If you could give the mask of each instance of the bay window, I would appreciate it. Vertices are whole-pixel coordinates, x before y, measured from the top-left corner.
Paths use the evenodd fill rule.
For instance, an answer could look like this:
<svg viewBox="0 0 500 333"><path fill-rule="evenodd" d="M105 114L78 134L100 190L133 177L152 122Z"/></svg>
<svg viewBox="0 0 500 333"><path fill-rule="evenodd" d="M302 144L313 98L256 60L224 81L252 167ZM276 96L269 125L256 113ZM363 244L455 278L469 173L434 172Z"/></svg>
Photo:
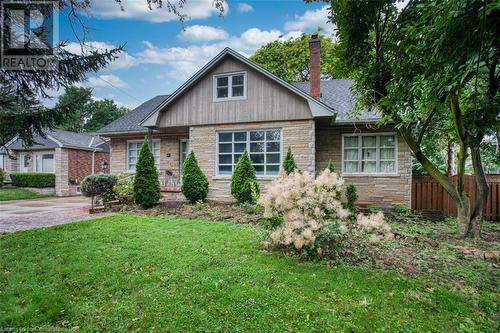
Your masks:
<svg viewBox="0 0 500 333"><path fill-rule="evenodd" d="M246 72L238 72L240 73L223 74L214 76L214 100L217 101L231 100L244 99L246 98Z"/></svg>
<svg viewBox="0 0 500 333"><path fill-rule="evenodd" d="M217 137L218 141L217 174L231 176L235 166L242 154L246 149L249 154L250 158L258 176L274 176L278 174L281 160L281 129L269 129L265 130L255 130L227 132L219 132Z"/></svg>
<svg viewBox="0 0 500 333"><path fill-rule="evenodd" d="M342 154L343 166L343 173L350 174L396 174L396 149L397 143L395 134L370 134L368 135L343 135L343 150Z"/></svg>
<svg viewBox="0 0 500 333"><path fill-rule="evenodd" d="M140 150L142 146L143 142L142 140L136 140L132 141L127 141L127 166L128 172L135 172L136 166L139 156ZM160 169L160 140L153 140L152 151L154 157L156 169Z"/></svg>

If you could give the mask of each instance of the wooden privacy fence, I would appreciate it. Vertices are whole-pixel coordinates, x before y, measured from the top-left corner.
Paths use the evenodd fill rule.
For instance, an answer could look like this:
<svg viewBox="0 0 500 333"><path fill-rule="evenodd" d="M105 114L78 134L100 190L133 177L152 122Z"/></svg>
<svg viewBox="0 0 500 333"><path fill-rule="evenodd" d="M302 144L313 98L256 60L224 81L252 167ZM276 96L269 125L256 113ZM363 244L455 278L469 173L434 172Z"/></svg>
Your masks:
<svg viewBox="0 0 500 333"><path fill-rule="evenodd" d="M450 216L455 216L457 212L456 206L450 195L444 189L439 183L429 176L418 176L414 175L412 179L412 190L411 203L412 209L429 213L441 213ZM492 221L500 221L500 174L488 174L487 177L488 184L490 189L487 202L485 209L485 219ZM477 190L474 175L465 175L464 183L465 189L469 196L472 208L475 203L477 196ZM453 183L456 183L456 176L449 177Z"/></svg>

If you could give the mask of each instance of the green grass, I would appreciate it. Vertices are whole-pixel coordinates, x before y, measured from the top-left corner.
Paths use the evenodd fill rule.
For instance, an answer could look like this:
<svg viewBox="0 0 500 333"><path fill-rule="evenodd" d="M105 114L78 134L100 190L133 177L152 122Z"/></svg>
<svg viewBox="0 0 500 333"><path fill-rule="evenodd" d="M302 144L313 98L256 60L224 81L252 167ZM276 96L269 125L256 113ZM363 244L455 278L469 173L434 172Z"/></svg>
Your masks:
<svg viewBox="0 0 500 333"><path fill-rule="evenodd" d="M494 317L499 311L494 294L466 294L416 279L405 278L397 273L346 267L329 267L325 264L299 261L295 258L263 251L260 245L258 227L218 222L160 218L121 214L95 220L0 236L0 327L24 327L28 325L61 328L76 331L233 332L476 332L497 331Z"/></svg>
<svg viewBox="0 0 500 333"><path fill-rule="evenodd" d="M21 188L0 188L0 201L20 200L33 199L47 197L47 195L43 195Z"/></svg>

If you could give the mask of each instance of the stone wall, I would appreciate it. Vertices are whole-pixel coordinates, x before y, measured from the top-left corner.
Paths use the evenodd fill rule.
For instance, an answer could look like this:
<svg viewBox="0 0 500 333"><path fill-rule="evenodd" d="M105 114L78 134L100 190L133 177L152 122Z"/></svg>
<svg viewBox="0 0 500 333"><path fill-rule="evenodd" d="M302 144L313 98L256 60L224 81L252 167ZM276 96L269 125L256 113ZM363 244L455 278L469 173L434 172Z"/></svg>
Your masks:
<svg viewBox="0 0 500 333"><path fill-rule="evenodd" d="M60 148L55 148L55 170L56 174L55 187L55 191L57 196L67 196L74 195L73 191L68 182L68 170L69 166L68 161L68 149Z"/></svg>
<svg viewBox="0 0 500 333"><path fill-rule="evenodd" d="M400 204L411 205L411 179L412 175L411 162L411 153L409 148L402 137L398 135L397 142L397 173L394 175L385 175L381 176L367 175L345 176L346 184L352 183L357 187L359 198L358 203L362 205L375 205L383 207L387 207L396 204ZM396 133L397 131L389 127L378 129L362 125L356 126L341 126L326 128L320 128L316 129L316 168L318 172L327 166L329 160L331 159L335 166L336 170L340 173L342 169L342 134L350 134L374 132L387 132Z"/></svg>
<svg viewBox="0 0 500 333"><path fill-rule="evenodd" d="M233 201L230 191L231 178L227 176L216 176L216 135L217 131L280 128L282 129L282 161L289 147L291 147L297 164L299 169L314 172L315 168L315 128L313 120L299 120L297 121L271 122L217 125L191 127L189 136L190 140L190 149L194 151L201 168L208 178L210 187L208 198L212 200L225 201ZM260 188L262 192L267 184L275 178L273 177L258 177Z"/></svg>
<svg viewBox="0 0 500 333"><path fill-rule="evenodd" d="M163 174L165 170L169 170L173 172L175 176L179 177L179 158L180 140L189 138L187 133L183 135L153 135L153 139L160 139L160 170ZM127 163L127 141L132 140L143 140L145 136L138 136L136 137L129 137L125 138L115 137L111 138L110 143L111 150L110 157L110 167L112 173L121 173L128 172Z"/></svg>

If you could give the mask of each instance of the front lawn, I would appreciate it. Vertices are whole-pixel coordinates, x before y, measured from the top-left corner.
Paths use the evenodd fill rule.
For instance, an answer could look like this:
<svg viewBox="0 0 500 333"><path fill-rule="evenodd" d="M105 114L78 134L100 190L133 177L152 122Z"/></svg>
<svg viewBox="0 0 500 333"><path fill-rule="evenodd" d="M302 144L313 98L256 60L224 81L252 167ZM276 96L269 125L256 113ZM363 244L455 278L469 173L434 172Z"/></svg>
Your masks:
<svg viewBox="0 0 500 333"><path fill-rule="evenodd" d="M22 188L0 188L0 201L19 200L34 199L39 198L46 197L46 195L42 195Z"/></svg>
<svg viewBox="0 0 500 333"><path fill-rule="evenodd" d="M40 326L50 329L66 328L73 331L236 332L328 332L335 331L358 332L497 332L494 316L498 313L497 293L489 291L467 293L449 289L421 279L406 278L393 271L386 272L361 268L331 267L321 263L301 262L293 257L262 251L259 239L260 227L227 223L120 214L95 220L0 236L0 327L15 327Z"/></svg>

